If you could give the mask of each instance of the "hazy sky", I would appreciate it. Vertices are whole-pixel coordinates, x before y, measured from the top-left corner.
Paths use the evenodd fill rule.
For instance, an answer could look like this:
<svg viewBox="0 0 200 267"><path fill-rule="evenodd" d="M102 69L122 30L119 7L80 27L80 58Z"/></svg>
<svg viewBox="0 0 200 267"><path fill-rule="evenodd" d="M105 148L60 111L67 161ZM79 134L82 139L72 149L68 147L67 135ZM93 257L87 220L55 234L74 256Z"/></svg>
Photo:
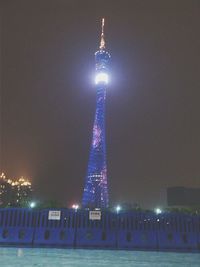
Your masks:
<svg viewBox="0 0 200 267"><path fill-rule="evenodd" d="M86 173L95 109L96 93L94 85L94 52L98 49L100 33L100 18L105 17L106 46L112 57L111 82L107 91L106 110L106 129L108 177L110 197L112 203L124 201L137 202L146 207L163 206L166 202L166 187L178 185L194 187L200 187L200 29L200 1L152 0L135 1L119 0L98 1L94 0L28 0L1 0L1 124L0 128L1 140L1 168L9 177L25 175L31 178L36 193L40 197L55 199L64 203L80 202Z"/></svg>

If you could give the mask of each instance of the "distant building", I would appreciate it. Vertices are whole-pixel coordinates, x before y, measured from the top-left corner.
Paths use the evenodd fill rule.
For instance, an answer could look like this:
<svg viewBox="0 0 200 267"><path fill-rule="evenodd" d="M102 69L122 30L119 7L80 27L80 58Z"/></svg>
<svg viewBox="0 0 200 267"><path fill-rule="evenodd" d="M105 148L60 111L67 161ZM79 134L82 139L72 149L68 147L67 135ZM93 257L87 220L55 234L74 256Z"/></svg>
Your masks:
<svg viewBox="0 0 200 267"><path fill-rule="evenodd" d="M6 178L5 174L3 172L0 177L0 206L6 206L10 205L11 195L11 185Z"/></svg>
<svg viewBox="0 0 200 267"><path fill-rule="evenodd" d="M167 200L168 206L200 206L200 188L195 188L177 187L171 187L167 188Z"/></svg>
<svg viewBox="0 0 200 267"><path fill-rule="evenodd" d="M3 172L0 176L0 206L15 206L13 207L22 206L26 206L31 199L32 197L32 186L29 180L22 177L16 180L7 179L4 173Z"/></svg>

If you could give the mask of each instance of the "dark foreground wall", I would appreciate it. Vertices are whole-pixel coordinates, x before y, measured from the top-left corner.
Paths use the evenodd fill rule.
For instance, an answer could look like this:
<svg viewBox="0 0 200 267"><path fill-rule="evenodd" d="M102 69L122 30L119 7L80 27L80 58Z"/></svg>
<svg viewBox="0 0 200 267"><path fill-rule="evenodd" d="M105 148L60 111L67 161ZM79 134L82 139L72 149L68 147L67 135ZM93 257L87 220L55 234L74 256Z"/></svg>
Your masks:
<svg viewBox="0 0 200 267"><path fill-rule="evenodd" d="M200 252L200 216L194 216L176 213L165 213L158 215L151 212L121 212L118 214L107 211L102 211L101 220L89 220L89 212L81 210L76 211L68 209L60 209L61 213L60 220L53 220L48 218L49 213L49 209L40 210L5 208L7 209L0 209L0 246L6 245L21 246L43 246L79 248L100 248L140 250L164 250L189 251Z"/></svg>

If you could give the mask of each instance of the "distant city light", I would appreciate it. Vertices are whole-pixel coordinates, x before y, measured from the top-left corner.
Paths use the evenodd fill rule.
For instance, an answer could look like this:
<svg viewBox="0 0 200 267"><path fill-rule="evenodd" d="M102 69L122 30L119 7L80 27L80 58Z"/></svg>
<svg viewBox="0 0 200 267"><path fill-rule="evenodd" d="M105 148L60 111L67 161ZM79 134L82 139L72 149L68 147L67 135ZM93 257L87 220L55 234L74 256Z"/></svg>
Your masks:
<svg viewBox="0 0 200 267"><path fill-rule="evenodd" d="M108 84L108 74L104 72L99 72L101 73L97 73L95 78L95 82L96 84L103 83Z"/></svg>
<svg viewBox="0 0 200 267"><path fill-rule="evenodd" d="M36 202L32 202L29 204L30 208L35 208L36 206Z"/></svg>
<svg viewBox="0 0 200 267"><path fill-rule="evenodd" d="M4 173L2 172L0 176L0 178L5 179L6 179L6 177Z"/></svg>
<svg viewBox="0 0 200 267"><path fill-rule="evenodd" d="M117 212L118 214L120 212L121 208L121 206L117 205L115 209Z"/></svg>
<svg viewBox="0 0 200 267"><path fill-rule="evenodd" d="M162 212L163 211L159 208L156 208L155 211L156 214L161 214Z"/></svg>
<svg viewBox="0 0 200 267"><path fill-rule="evenodd" d="M11 179L6 177L5 173L1 173L0 176L0 204L4 206L23 206L25 203L29 203L28 205L30 208L30 204L29 199L30 201L32 194L32 187L31 183L28 179L23 177Z"/></svg>
<svg viewBox="0 0 200 267"><path fill-rule="evenodd" d="M79 209L79 205L78 204L74 204L73 203L72 208L76 210Z"/></svg>

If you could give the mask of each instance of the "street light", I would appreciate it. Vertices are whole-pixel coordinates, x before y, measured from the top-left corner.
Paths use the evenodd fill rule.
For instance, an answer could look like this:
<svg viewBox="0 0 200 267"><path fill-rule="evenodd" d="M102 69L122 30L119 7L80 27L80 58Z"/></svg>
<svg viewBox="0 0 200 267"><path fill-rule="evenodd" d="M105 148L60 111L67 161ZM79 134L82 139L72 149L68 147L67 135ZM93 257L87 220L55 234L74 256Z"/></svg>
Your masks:
<svg viewBox="0 0 200 267"><path fill-rule="evenodd" d="M79 210L79 205L77 204L73 204L72 207L76 212L77 210L78 208Z"/></svg>
<svg viewBox="0 0 200 267"><path fill-rule="evenodd" d="M156 208L155 211L155 212L157 215L162 213L162 210L160 208Z"/></svg>
<svg viewBox="0 0 200 267"><path fill-rule="evenodd" d="M115 209L117 213L119 213L121 209L121 206L117 205Z"/></svg>
<svg viewBox="0 0 200 267"><path fill-rule="evenodd" d="M31 208L35 208L36 206L36 202L30 202L29 207Z"/></svg>

